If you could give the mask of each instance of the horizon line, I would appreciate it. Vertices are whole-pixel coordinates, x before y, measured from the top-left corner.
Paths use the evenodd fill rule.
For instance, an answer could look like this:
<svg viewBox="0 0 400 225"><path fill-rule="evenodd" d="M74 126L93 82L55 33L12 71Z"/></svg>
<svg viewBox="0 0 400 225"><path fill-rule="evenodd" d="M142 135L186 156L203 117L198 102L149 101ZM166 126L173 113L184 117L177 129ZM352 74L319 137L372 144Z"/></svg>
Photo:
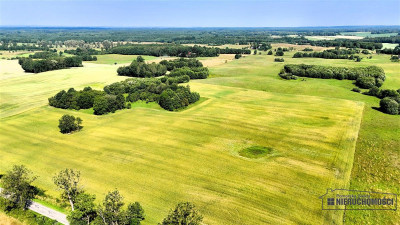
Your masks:
<svg viewBox="0 0 400 225"><path fill-rule="evenodd" d="M121 28L173 28L227 28L335 28L358 27L396 27L400 28L400 25L344 25L322 26L275 26L277 27L271 26L237 26L239 27L231 26L181 26L183 27L177 26L69 26L71 25L66 26L62 26L40 25L0 25L0 28L102 28L106 29Z"/></svg>

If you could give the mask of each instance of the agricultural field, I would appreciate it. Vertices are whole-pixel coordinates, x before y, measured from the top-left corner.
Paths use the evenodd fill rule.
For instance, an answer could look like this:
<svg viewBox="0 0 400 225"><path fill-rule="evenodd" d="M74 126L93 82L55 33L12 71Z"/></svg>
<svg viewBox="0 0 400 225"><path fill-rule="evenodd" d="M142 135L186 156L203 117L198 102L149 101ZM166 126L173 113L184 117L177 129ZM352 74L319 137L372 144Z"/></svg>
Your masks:
<svg viewBox="0 0 400 225"><path fill-rule="evenodd" d="M66 167L72 167L82 171L84 187L101 198L109 190L118 188L127 200L141 201L147 213L146 224L159 222L176 201L183 199L196 202L204 216L207 224L224 224L237 222L258 224L263 222L280 223L322 223L327 220L341 221L342 214L334 213L324 216L319 210L318 198L313 199L325 190L325 186L348 186L354 150L364 104L360 102L319 97L305 98L301 96L282 94L208 84L190 83L192 89L201 93L206 100L182 112L171 112L139 106L122 112L100 117L79 112L70 112L74 115L79 115L85 122L85 129L75 135L63 135L58 132L57 120L65 112L28 99L20 108L29 103L38 105L33 109L2 118L1 145L2 152L1 160L8 163L0 165L2 171L13 164L22 162L40 176L36 183L49 194L58 196L50 178L56 171ZM240 150L252 146L265 146L274 149L269 157L258 159L249 159L238 155ZM69 78L68 83L73 86L74 78L92 73L101 76L90 68L78 68ZM63 82L52 81L53 85L58 87ZM37 77L33 83L42 84ZM296 204L287 204L291 198ZM287 187L288 182L295 183ZM105 80L110 78L103 75Z"/></svg>
<svg viewBox="0 0 400 225"><path fill-rule="evenodd" d="M275 56L263 55L250 55L234 61L234 55L224 55L198 58L212 71L208 79L190 81L191 90L201 93L201 100L184 110L177 112L166 111L154 103L136 102L131 109L97 117L86 110L80 111L57 109L47 105L47 99L63 89L73 87L78 90L88 86L100 89L108 84L126 79L116 74L119 64L126 64L136 57L131 55L98 55L98 61L84 63L83 67L52 71L35 74L24 73L15 60L0 60L0 124L0 150L0 174L15 164L24 164L40 177L34 184L56 199L60 194L50 179L58 171L64 168L74 168L81 171L83 186L91 193L96 194L98 203L109 190L117 188L127 201L139 201L145 209L146 217L142 224L157 224L177 202L184 201L194 202L204 216L205 224L320 224L333 222L340 225L344 219L351 224L359 224L366 217L374 223L389 224L393 218L400 218L398 211L382 215L375 212L332 212L321 211L319 196L325 193L326 188L334 187L398 192L398 158L400 121L398 117L384 114L371 107L379 107L379 99L350 91L354 86L351 81L327 80L307 78L294 81L283 80L277 75L284 63L273 62ZM400 84L398 64L391 62L388 55L375 55L358 63L348 60L336 60L313 58L292 58L295 50L284 54L285 63L303 63L320 65L353 66L379 65L384 68L387 78L383 88L398 88ZM72 135L63 135L57 129L58 120L65 112L82 118L84 129ZM269 149L258 157L252 149ZM145 57L149 62L160 61L160 57ZM290 47L289 44L273 44L273 47ZM382 167L370 166L375 163L386 165ZM298 51L308 46L297 46Z"/></svg>

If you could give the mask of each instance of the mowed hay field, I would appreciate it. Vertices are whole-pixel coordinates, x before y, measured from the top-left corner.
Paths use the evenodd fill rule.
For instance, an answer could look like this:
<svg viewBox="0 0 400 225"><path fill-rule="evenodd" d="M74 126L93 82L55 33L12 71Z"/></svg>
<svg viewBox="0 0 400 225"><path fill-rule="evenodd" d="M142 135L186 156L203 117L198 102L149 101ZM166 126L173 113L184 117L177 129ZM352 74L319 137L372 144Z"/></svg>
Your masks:
<svg viewBox="0 0 400 225"><path fill-rule="evenodd" d="M47 106L47 98L62 89L72 87L79 89L91 84L100 87L104 84L124 79L116 76L116 66L86 63L84 67L36 74L17 75L0 81L1 104L11 104L16 107L2 110L0 137L0 174L15 164L24 164L40 177L34 183L54 197L60 196L51 179L54 174L64 168L74 168L81 171L83 184L88 192L96 194L99 202L107 192L116 188L125 196L126 201L140 201L146 212L145 224L154 224L161 221L172 207L182 201L190 201L196 204L203 215L205 224L319 224L342 221L342 212L327 212L320 209L320 197L329 187L348 187L355 147L364 106L363 102L335 98L276 93L238 87L201 83L208 80L191 82L191 89L200 93L205 100L181 112L169 112L161 109L137 106L105 116L96 116L81 112L58 109ZM71 135L64 135L58 132L58 118L67 113L82 117L84 127L82 131ZM269 158L250 159L239 156L238 151L252 146L262 146L274 149ZM249 71L249 81L253 80L252 75L259 67L255 66L253 72ZM218 66L237 65L238 60ZM249 56L242 60L255 59L259 56Z"/></svg>

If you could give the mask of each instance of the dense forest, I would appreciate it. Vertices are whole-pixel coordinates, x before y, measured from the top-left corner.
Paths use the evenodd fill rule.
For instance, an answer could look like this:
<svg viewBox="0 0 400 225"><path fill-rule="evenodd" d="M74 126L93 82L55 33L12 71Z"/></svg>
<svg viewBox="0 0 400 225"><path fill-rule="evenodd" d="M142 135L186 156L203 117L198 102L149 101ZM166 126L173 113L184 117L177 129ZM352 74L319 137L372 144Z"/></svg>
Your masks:
<svg viewBox="0 0 400 225"><path fill-rule="evenodd" d="M363 44L357 47L356 41L352 40L314 41L309 40L304 36L331 36L338 35L343 32L369 32L380 33L384 32L393 33L400 33L400 28L397 26L354 26L352 27L309 27L287 28L158 28L160 29L152 28L32 28L28 27L14 28L2 28L0 34L1 50L17 50L39 48L42 50L50 45L54 45L62 43L66 45L74 41L79 40L85 43L103 42L104 40L108 40L112 42L156 42L182 44L205 44L212 45L261 43L265 42L272 43L312 44L319 46L336 46L372 49L373 45ZM383 43L400 43L400 35L392 37L387 37L365 38L362 42ZM39 47L17 45L17 43L31 43L38 44ZM269 48L266 46L261 46L262 49ZM378 45L374 49L380 49Z"/></svg>

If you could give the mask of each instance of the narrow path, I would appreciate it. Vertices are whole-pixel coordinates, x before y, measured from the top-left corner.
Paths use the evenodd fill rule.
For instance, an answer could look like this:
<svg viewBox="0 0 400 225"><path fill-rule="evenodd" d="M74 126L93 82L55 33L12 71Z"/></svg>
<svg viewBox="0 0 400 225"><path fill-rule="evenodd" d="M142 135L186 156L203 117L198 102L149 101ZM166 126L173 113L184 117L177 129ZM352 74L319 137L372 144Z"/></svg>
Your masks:
<svg viewBox="0 0 400 225"><path fill-rule="evenodd" d="M62 213L47 207L42 205L42 204L34 202L33 201L29 207L29 209L37 213L47 217L51 219L55 220L65 225L69 225L69 223L67 219L65 214ZM0 188L0 192L2 192L2 190L4 189Z"/></svg>

